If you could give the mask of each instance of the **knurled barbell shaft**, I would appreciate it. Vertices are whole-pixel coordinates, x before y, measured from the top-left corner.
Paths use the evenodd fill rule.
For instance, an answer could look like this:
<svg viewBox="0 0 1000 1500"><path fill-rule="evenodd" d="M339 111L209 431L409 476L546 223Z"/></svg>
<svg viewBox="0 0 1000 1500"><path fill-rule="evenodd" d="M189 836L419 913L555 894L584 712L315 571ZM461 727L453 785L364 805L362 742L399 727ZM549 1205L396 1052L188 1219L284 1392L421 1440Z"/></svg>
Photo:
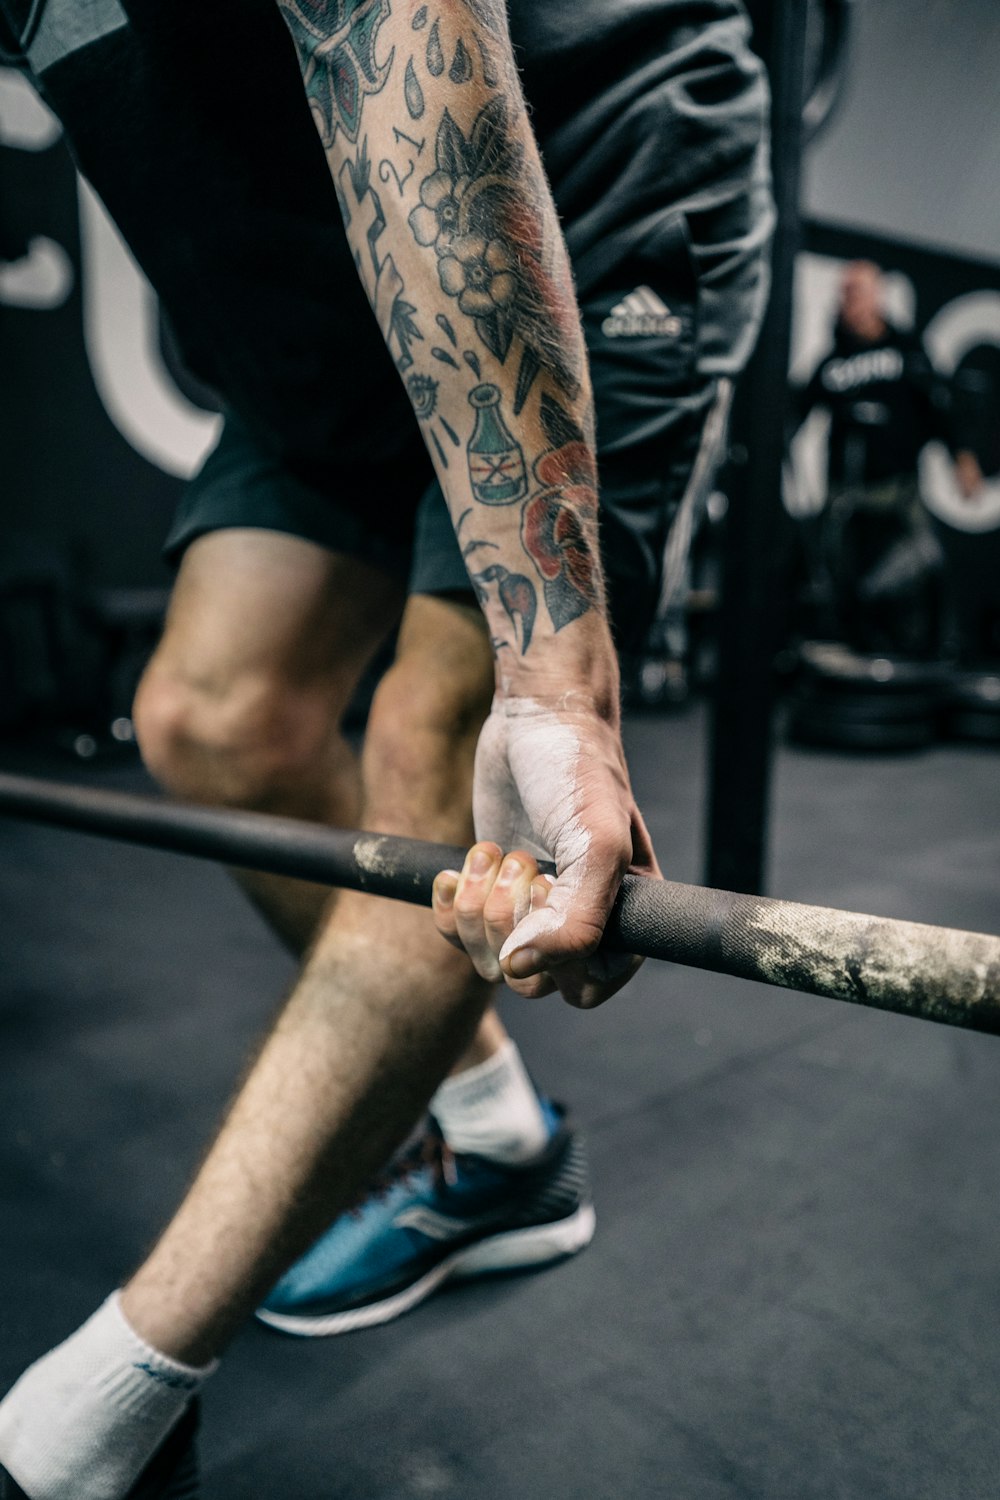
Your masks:
<svg viewBox="0 0 1000 1500"><path fill-rule="evenodd" d="M604 935L610 948L995 1034L1000 1033L1000 937L633 876L626 876ZM194 807L150 796L104 790L0 773L0 813L12 817L429 906L433 879L442 868L461 866L464 849L406 838L329 828L266 814Z"/></svg>

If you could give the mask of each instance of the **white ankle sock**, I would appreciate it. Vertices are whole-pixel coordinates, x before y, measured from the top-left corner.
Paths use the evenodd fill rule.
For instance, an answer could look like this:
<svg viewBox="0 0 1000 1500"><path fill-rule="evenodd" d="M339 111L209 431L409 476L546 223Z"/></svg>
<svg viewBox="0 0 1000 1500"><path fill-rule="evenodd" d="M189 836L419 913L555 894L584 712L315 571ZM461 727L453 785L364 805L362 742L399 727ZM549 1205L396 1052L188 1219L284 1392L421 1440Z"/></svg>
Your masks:
<svg viewBox="0 0 1000 1500"><path fill-rule="evenodd" d="M198 1370L181 1364L156 1351L136 1334L126 1320L116 1291L76 1333L30 1367L0 1404L0 1461L33 1500L115 1500L124 1496L216 1364Z"/></svg>
<svg viewBox="0 0 1000 1500"><path fill-rule="evenodd" d="M499 1162L513 1163L525 1160L538 1153L548 1141L550 1132L536 1092L528 1076L516 1045L508 1037L494 1055L482 1063L448 1078L440 1085L429 1106L447 1143L453 1151L480 1155Z"/></svg>

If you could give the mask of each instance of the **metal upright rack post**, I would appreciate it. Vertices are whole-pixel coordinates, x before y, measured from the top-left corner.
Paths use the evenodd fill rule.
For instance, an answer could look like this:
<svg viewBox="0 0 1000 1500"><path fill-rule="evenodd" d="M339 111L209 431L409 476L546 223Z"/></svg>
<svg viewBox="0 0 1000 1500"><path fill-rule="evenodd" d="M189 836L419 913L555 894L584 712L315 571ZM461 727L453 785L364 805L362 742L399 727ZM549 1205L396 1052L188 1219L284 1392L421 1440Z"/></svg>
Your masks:
<svg viewBox="0 0 1000 1500"><path fill-rule="evenodd" d="M732 890L760 894L764 888L775 688L774 669L780 604L776 592L782 514L781 489L786 425L793 273L800 232L799 203L808 11L808 0L772 0L768 7L759 6L754 45L769 67L772 95L772 156L777 225L772 255L772 294L758 344L739 388L734 408L719 631L719 661L711 729L706 881Z"/></svg>

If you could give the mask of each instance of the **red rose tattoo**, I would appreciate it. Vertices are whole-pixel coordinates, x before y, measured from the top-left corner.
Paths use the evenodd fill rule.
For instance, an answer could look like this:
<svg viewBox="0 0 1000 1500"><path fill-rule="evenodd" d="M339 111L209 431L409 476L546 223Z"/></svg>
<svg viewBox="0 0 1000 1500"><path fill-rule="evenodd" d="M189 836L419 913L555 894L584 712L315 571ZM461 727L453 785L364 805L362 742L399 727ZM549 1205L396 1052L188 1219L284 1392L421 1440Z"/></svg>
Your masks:
<svg viewBox="0 0 1000 1500"><path fill-rule="evenodd" d="M597 553L597 476L593 454L579 428L553 399L544 395L541 410L543 428L553 447L541 455L533 465L534 476L544 488L525 504L522 521L522 542L542 578L545 603L556 631L588 611L600 598L594 572Z"/></svg>

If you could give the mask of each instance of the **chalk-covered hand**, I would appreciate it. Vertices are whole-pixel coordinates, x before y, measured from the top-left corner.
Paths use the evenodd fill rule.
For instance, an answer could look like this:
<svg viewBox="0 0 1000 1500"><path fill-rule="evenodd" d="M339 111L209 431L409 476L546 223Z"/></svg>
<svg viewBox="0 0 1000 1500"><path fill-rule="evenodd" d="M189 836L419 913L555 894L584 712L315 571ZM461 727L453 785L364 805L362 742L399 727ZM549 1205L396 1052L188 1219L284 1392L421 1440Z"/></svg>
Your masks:
<svg viewBox="0 0 1000 1500"><path fill-rule="evenodd" d="M652 844L631 792L616 715L600 715L584 693L569 692L548 703L522 697L497 698L479 739L473 799L477 839L461 872L442 872L435 883L434 907L438 928L452 941L465 948L483 978L504 979L517 992L532 998L558 989L567 1001L583 1008L596 1007L622 986L639 965L633 957L596 952L624 872L659 875ZM539 857L555 863L556 879L538 873Z"/></svg>

